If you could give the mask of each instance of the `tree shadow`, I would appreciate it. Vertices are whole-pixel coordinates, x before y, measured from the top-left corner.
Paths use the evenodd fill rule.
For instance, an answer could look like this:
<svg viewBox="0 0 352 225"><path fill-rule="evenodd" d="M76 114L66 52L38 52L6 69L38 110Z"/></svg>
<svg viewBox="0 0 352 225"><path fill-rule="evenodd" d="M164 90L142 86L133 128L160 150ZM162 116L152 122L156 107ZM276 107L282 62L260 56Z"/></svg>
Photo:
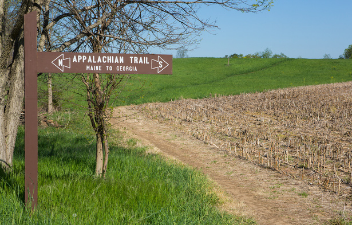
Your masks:
<svg viewBox="0 0 352 225"><path fill-rule="evenodd" d="M38 179L38 183L49 182L55 179L65 179L80 176L92 177L94 175L95 165L95 140L92 136L76 133L62 129L52 128L38 130ZM14 152L14 165L9 171L5 171L0 166L0 188L10 192L16 190L17 197L23 204L25 197L24 179L25 171L25 160L24 127L19 127ZM76 174L77 168L84 170L85 174Z"/></svg>

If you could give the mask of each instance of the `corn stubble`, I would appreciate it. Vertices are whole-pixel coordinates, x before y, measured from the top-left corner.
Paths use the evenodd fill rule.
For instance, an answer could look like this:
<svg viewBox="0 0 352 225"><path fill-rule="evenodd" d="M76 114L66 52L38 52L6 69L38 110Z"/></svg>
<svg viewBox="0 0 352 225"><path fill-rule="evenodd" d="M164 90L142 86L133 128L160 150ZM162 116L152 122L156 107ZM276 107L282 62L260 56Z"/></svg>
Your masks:
<svg viewBox="0 0 352 225"><path fill-rule="evenodd" d="M244 94L233 96L217 96L204 99L186 99L162 103L151 103L135 106L139 110L144 112L147 116L169 124L224 152L229 155L246 159L256 164L273 169L297 179L302 179L311 184L318 185L325 189L347 197L352 197L351 186L352 180L352 82L283 89L251 94Z"/></svg>

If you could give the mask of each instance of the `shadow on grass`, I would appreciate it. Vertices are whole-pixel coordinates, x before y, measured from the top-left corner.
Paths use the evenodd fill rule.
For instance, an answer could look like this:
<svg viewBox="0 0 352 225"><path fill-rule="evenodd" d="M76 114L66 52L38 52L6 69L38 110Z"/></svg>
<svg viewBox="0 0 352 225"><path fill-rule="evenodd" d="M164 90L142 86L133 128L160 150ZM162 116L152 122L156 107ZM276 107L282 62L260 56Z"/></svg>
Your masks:
<svg viewBox="0 0 352 225"><path fill-rule="evenodd" d="M94 174L95 164L95 141L94 137L87 135L74 133L63 129L52 128L38 129L38 185L50 182L55 179L65 179L76 176L83 177L90 177ZM24 203L24 190L25 160L24 127L19 127L15 146L13 166L10 172L7 172L0 168L0 188L8 192L16 190L17 196L20 201Z"/></svg>
<svg viewBox="0 0 352 225"><path fill-rule="evenodd" d="M47 128L43 129L38 129L38 156L39 160L46 157L59 157L78 158L82 160L81 155L90 156L95 154L95 141L94 137L87 135L74 133L63 129L51 128ZM14 154L14 159L20 160L24 160L25 153L24 150L25 147L24 142L24 127L19 127Z"/></svg>

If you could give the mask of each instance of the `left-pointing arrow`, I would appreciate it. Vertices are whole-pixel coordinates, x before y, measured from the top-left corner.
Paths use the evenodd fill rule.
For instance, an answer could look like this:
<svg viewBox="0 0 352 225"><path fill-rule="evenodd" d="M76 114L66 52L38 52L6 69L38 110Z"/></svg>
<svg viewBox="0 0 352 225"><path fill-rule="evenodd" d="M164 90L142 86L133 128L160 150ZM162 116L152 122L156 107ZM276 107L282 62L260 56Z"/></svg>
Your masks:
<svg viewBox="0 0 352 225"><path fill-rule="evenodd" d="M64 72L64 68L66 67L67 68L71 68L71 63L70 58L64 58L64 54L62 54L60 55L51 62L54 65L62 72Z"/></svg>

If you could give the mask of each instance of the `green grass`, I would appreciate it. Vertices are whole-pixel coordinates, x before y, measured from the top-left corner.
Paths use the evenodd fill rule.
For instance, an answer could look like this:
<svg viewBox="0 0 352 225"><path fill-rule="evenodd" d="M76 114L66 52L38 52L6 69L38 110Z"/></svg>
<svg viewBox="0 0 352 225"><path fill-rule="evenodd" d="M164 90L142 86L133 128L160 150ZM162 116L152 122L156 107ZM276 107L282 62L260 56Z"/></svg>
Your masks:
<svg viewBox="0 0 352 225"><path fill-rule="evenodd" d="M131 75L131 79L125 82L122 87L122 93L114 96L111 101L113 106L121 105L138 104L149 102L166 102L172 100L184 98L204 98L216 95L234 95L242 93L249 93L281 88L350 81L352 80L352 60L327 59L230 59L230 65L227 65L227 59L223 58L175 58L173 61L173 75ZM85 98L85 90L83 85L78 76L73 74L60 74L53 75L54 83L54 88L57 98L61 100L62 109L81 110L85 110L87 104ZM46 97L46 78L44 75L38 78L39 85L40 105L45 105Z"/></svg>
<svg viewBox="0 0 352 225"><path fill-rule="evenodd" d="M203 98L216 95L234 95L242 93L259 92L266 90L281 88L348 81L352 80L352 60L324 60L302 59L230 59L230 66L227 65L227 59L215 58L186 58L186 59L173 59L173 75L134 75L135 80L130 80L130 85L128 89L134 90L142 84L145 84L143 89L133 92L125 92L123 102L118 102L115 104L139 104L147 102L163 102L183 98Z"/></svg>
<svg viewBox="0 0 352 225"><path fill-rule="evenodd" d="M304 192L300 192L299 194L298 192L298 195L306 198L307 196L308 198L308 193Z"/></svg>
<svg viewBox="0 0 352 225"><path fill-rule="evenodd" d="M111 141L108 172L105 179L93 177L95 166L95 144L93 135L77 132L72 123L65 128L51 128L39 129L38 144L39 148L38 177L38 208L33 212L25 208L23 203L24 193L24 132L23 127L20 128L16 145L14 165L11 173L7 175L2 173L0 183L0 224L253 224L254 221L220 212L216 207L219 203L219 199L212 191L212 187L202 173L181 165L177 165L166 161L158 155L146 154L145 149L136 147L126 148L119 147ZM130 146L134 145L134 141L130 141Z"/></svg>

